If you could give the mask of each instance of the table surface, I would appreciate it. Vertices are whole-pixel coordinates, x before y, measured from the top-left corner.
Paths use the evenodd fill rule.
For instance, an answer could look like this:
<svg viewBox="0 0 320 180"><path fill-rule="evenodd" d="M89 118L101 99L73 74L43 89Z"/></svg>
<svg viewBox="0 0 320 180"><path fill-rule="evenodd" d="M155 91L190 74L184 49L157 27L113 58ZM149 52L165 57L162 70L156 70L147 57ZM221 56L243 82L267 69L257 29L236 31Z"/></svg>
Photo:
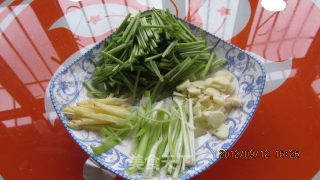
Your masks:
<svg viewBox="0 0 320 180"><path fill-rule="evenodd" d="M124 0L89 0L77 2L66 0L50 1L30 0L0 1L0 165L0 178L11 179L81 179L83 175L83 165L88 157L71 138L52 109L46 93L47 86L52 76L62 63L73 60L85 52L88 48L108 35L116 28L118 22L130 11L146 10L153 7L169 9L173 13L242 48L263 58L267 71L267 84L261 102L249 126L232 150L261 150L270 152L270 158L224 158L194 179L224 178L267 179L273 178L286 179L309 179L316 175L320 168L320 48L320 7L318 1L306 0L291 0L286 2L286 8L278 13L265 10L257 0L194 0L190 1ZM290 150L295 150L300 157L290 158ZM279 157L289 151L288 157ZM254 89L247 89L253 93Z"/></svg>

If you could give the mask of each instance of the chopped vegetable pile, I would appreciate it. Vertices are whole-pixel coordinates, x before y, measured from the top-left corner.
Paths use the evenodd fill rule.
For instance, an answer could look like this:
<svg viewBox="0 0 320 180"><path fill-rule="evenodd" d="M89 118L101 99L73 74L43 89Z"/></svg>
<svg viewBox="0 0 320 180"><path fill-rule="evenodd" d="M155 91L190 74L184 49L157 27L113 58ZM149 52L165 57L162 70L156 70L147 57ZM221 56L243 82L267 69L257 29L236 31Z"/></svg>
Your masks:
<svg viewBox="0 0 320 180"><path fill-rule="evenodd" d="M166 96L169 96L178 84L186 78L192 78L194 79L203 78L212 70L224 64L225 60L216 60L215 55L211 50L212 48L207 46L205 40L200 40L192 34L185 24L167 12L162 10L154 10L142 13L139 13L132 18L129 13L120 26L110 39L106 41L106 45L100 54L100 59L94 72L91 85L96 90L92 90L89 86L89 94L95 97L106 97L109 93L113 93L117 96L129 91L134 99L141 96L147 90L151 92L152 101L158 100Z"/></svg>
<svg viewBox="0 0 320 180"><path fill-rule="evenodd" d="M227 120L227 116L233 108L238 108L242 106L241 100L237 97L233 96L232 95L235 89L235 85L233 81L233 75L227 71L217 71L213 77L208 78L204 80L199 80L191 82L188 79L176 87L177 92L173 93L174 97L186 98L190 98L192 100L194 117L195 118L196 136L199 136L209 132L222 139L227 139L228 137L227 125L223 124ZM188 110L188 107L184 108Z"/></svg>
<svg viewBox="0 0 320 180"><path fill-rule="evenodd" d="M193 131L194 133L193 120L193 115L188 116L182 109L173 102L163 102L162 104L154 105L151 102L150 94L147 92L141 100L140 106L137 110L137 115L135 120L135 126L133 130L134 138L134 146L136 150L133 153L134 157L132 165L128 170L129 174L138 171L143 171L146 178L151 178L154 173L162 170L176 178L185 168L185 166L190 166L195 164L195 149Z"/></svg>
<svg viewBox="0 0 320 180"><path fill-rule="evenodd" d="M154 10L142 13L138 13L135 17L128 15L112 37L106 41L106 45L100 54L100 59L92 76L91 85L84 83L89 95L95 98L78 102L75 106L64 107L62 111L70 120L67 125L71 128L78 130L85 130L100 131L103 140L100 145L91 147L94 154L101 154L119 144L129 136L134 140L131 147L133 159L127 173L143 172L145 178L150 179L154 174L164 173L177 179L187 166L192 166L196 164L196 147L195 138L208 132L223 140L228 138L228 127L225 123L229 114L233 108L239 108L242 104L241 100L233 95L236 88L233 75L227 71L215 70L224 64L226 60L217 60L213 51L206 44L205 40L200 40L191 33L187 26L166 11ZM140 100L138 104L134 104L135 100ZM212 75L208 76L210 72L216 72ZM123 98L123 95L132 99Z"/></svg>
<svg viewBox="0 0 320 180"><path fill-rule="evenodd" d="M69 106L65 107L62 111L65 115L71 119L67 124L69 128L76 129L83 129L95 131L100 131L104 137L102 145L98 147L92 147L93 152L96 154L100 154L108 150L118 144L126 137L133 127L133 125L130 116L133 109L130 104L127 103L127 99L109 97L104 99L92 99L78 102L76 106Z"/></svg>

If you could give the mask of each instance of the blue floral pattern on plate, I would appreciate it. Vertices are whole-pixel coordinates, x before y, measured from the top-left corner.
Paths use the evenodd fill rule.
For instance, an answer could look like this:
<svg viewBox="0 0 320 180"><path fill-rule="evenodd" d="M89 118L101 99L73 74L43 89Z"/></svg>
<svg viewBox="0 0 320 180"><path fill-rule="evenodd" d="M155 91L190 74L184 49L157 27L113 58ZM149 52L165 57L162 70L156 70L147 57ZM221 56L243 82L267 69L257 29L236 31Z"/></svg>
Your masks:
<svg viewBox="0 0 320 180"><path fill-rule="evenodd" d="M230 114L226 123L229 127L229 139L225 140L221 140L213 136L207 134L207 138L203 140L198 140L198 147L196 151L196 165L187 169L180 175L179 179L188 179L200 173L216 163L219 158L219 149L228 150L240 137L249 123L256 109L261 98L265 83L265 70L262 62L244 51L225 41L213 35L207 33L206 40L209 45L214 47L214 50L218 58L226 59L229 63L223 68L234 75L238 85L235 95L241 98L243 102L242 108L235 110ZM92 61L98 61L99 52L104 45L104 41L102 41L77 60L67 66L62 70L55 73L50 84L50 97L56 111L62 122L73 139L79 144L81 148L103 167L120 176L130 179L140 179L144 176L140 173L130 175L126 173L126 169L130 166L130 157L128 152L123 149L130 149L128 144L118 146L101 155L94 155L89 146L97 146L101 141L101 137L96 133L83 130L79 131L72 130L65 125L69 121L61 112L61 108L87 98L85 89L82 84L85 81L89 80L95 67ZM200 36L199 32L201 29L191 24L187 24L196 35ZM155 175L156 179L169 179L171 178L163 175Z"/></svg>

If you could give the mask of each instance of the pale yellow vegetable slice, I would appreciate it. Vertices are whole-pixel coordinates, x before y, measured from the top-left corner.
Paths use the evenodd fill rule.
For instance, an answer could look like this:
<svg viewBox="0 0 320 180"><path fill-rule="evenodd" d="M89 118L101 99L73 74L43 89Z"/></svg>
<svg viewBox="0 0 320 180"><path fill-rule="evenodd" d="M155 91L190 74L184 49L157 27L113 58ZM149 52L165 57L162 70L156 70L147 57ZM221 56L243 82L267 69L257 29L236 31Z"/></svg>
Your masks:
<svg viewBox="0 0 320 180"><path fill-rule="evenodd" d="M114 116L100 113L87 113L82 115L84 116L82 117L90 118L94 119L101 120L109 122L118 122L123 120L125 119Z"/></svg>
<svg viewBox="0 0 320 180"><path fill-rule="evenodd" d="M214 81L214 78L210 77L210 78L205 79L205 86L207 87L211 87L211 85Z"/></svg>
<svg viewBox="0 0 320 180"><path fill-rule="evenodd" d="M218 71L215 73L215 77L219 76L224 77L229 81L231 82L232 81L234 77L233 76L230 72L226 71Z"/></svg>
<svg viewBox="0 0 320 180"><path fill-rule="evenodd" d="M206 81L205 82L207 87L213 87L217 89L222 92L229 94L231 94L234 92L235 86L233 82L233 76L230 72L226 71L220 71L216 72L214 77L206 79Z"/></svg>
<svg viewBox="0 0 320 180"><path fill-rule="evenodd" d="M204 112L204 115L206 119L212 128L215 129L219 127L226 119L227 118L224 113L220 111L216 111L210 112L211 111L208 111Z"/></svg>
<svg viewBox="0 0 320 180"><path fill-rule="evenodd" d="M204 90L206 86L205 85L205 81L201 80L197 80L199 81L195 81L191 83L193 86L203 90L203 88Z"/></svg>
<svg viewBox="0 0 320 180"><path fill-rule="evenodd" d="M242 102L241 99L240 99L237 97L230 97L226 99L226 103L232 107L234 107L238 108L242 106Z"/></svg>
<svg viewBox="0 0 320 180"><path fill-rule="evenodd" d="M130 111L126 108L118 106L111 105L107 105L99 102L94 102L95 105L102 110L108 114L118 117L125 118L129 117L131 113L131 111Z"/></svg>
<svg viewBox="0 0 320 180"><path fill-rule="evenodd" d="M73 120L69 121L71 122L78 125L78 126L91 125L101 124L100 125L110 124L110 122L102 120L96 119L86 118L82 118L78 120Z"/></svg>
<svg viewBox="0 0 320 180"><path fill-rule="evenodd" d="M93 131L99 131L104 127L106 126L104 125L84 125L86 126L82 126L81 129L83 129Z"/></svg>
<svg viewBox="0 0 320 180"><path fill-rule="evenodd" d="M193 86L189 86L187 89L187 90L189 94L189 95L193 96L197 96L201 94L201 90L200 89Z"/></svg>
<svg viewBox="0 0 320 180"><path fill-rule="evenodd" d="M82 117L90 118L95 119L111 122L117 122L123 120L123 118L118 117L106 114L94 112L93 113L92 109L86 107L82 107L77 106L72 108L76 109L75 110L75 113L72 115L76 115L71 118L74 119L80 119Z"/></svg>
<svg viewBox="0 0 320 180"><path fill-rule="evenodd" d="M177 92L178 91L181 91L187 89L190 85L191 84L189 79L185 81L176 87Z"/></svg>
<svg viewBox="0 0 320 180"><path fill-rule="evenodd" d="M68 127L73 129L77 129L77 130L81 129L81 127L77 125L74 121L69 121L67 124Z"/></svg>
<svg viewBox="0 0 320 180"><path fill-rule="evenodd" d="M218 105L220 106L224 106L225 104L225 98L224 98L221 96L214 96L216 97L212 97L213 102Z"/></svg>
<svg viewBox="0 0 320 180"><path fill-rule="evenodd" d="M217 107L213 105L209 106L206 110L207 111L213 111L217 110Z"/></svg>
<svg viewBox="0 0 320 180"><path fill-rule="evenodd" d="M200 99L205 96L203 93L199 95L198 94L197 98Z"/></svg>
<svg viewBox="0 0 320 180"><path fill-rule="evenodd" d="M82 115L88 113L99 113L103 112L94 106L89 107L83 106L73 106L75 107L71 107L73 108L75 112L74 111L74 115L78 114ZM72 118L75 119L77 118Z"/></svg>
<svg viewBox="0 0 320 180"><path fill-rule="evenodd" d="M62 109L63 114L64 113L74 113L74 109L72 107L68 106Z"/></svg>
<svg viewBox="0 0 320 180"><path fill-rule="evenodd" d="M183 89L185 90L180 91L183 95L188 96L188 92L187 89Z"/></svg>
<svg viewBox="0 0 320 180"><path fill-rule="evenodd" d="M177 92L174 91L173 94L174 96L185 97L187 96L181 93Z"/></svg>
<svg viewBox="0 0 320 180"><path fill-rule="evenodd" d="M226 92L227 94L232 95L234 93L235 89L235 84L234 83L230 83Z"/></svg>
<svg viewBox="0 0 320 180"><path fill-rule="evenodd" d="M195 104L193 108L193 110L195 117L200 118L202 115L201 105L199 102Z"/></svg>
<svg viewBox="0 0 320 180"><path fill-rule="evenodd" d="M96 105L92 102L89 104L81 104L77 106L74 107L74 109L80 108L81 109L85 108L88 112L89 111L97 113L103 113L104 111L96 107Z"/></svg>
<svg viewBox="0 0 320 180"><path fill-rule="evenodd" d="M75 104L79 106L85 105L89 105L92 104L91 100L82 100L84 101L80 101Z"/></svg>
<svg viewBox="0 0 320 180"><path fill-rule="evenodd" d="M222 92L227 92L231 83L232 82L228 81L228 79L222 76L218 76L214 78L210 81L209 82L211 83L206 84L207 86L215 88Z"/></svg>
<svg viewBox="0 0 320 180"><path fill-rule="evenodd" d="M207 133L208 129L208 123L204 117L198 118L200 117L196 117L195 120L195 137L198 137Z"/></svg>
<svg viewBox="0 0 320 180"><path fill-rule="evenodd" d="M96 109L95 105L93 103L90 103L86 104L79 104L75 107L83 107L91 109L96 111L99 109Z"/></svg>
<svg viewBox="0 0 320 180"><path fill-rule="evenodd" d="M228 139L229 131L229 126L223 123L223 124L220 125L217 129L211 130L209 131L217 137L221 139Z"/></svg>
<svg viewBox="0 0 320 180"><path fill-rule="evenodd" d="M205 107L209 107L213 104L211 99L210 96L204 96L198 100L201 104L202 105Z"/></svg>
<svg viewBox="0 0 320 180"><path fill-rule="evenodd" d="M108 105L119 105L128 104L128 100L127 99L117 98L107 98L103 99L95 99L96 102L102 103Z"/></svg>
<svg viewBox="0 0 320 180"><path fill-rule="evenodd" d="M183 103L182 106L183 109L186 114L189 115L189 108L188 103ZM179 99L184 100L181 102L185 102L186 99L181 98Z"/></svg>
<svg viewBox="0 0 320 180"><path fill-rule="evenodd" d="M218 97L222 95L221 94L217 89L213 88L206 88L204 92L204 94L210 96L214 97Z"/></svg>
<svg viewBox="0 0 320 180"><path fill-rule="evenodd" d="M103 121L94 119L82 118L84 119L76 120L72 120L67 123L68 127L72 128L73 129L86 129L94 127L99 127L101 128L110 123L106 121Z"/></svg>

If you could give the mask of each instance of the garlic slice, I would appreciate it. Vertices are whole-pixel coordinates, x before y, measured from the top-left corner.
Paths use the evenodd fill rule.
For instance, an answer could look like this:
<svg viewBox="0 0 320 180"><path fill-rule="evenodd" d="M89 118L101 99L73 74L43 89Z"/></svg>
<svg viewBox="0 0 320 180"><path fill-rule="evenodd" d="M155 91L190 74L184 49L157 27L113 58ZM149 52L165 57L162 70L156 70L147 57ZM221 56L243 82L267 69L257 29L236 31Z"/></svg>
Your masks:
<svg viewBox="0 0 320 180"><path fill-rule="evenodd" d="M189 94L189 95L193 96L197 96L201 94L201 90L200 89L193 86L189 86L187 89L187 90Z"/></svg>
<svg viewBox="0 0 320 180"><path fill-rule="evenodd" d="M178 92L175 92L174 90L173 94L174 96L185 97L187 96Z"/></svg>
<svg viewBox="0 0 320 180"><path fill-rule="evenodd" d="M229 126L223 123L223 124L220 125L217 129L213 130L209 131L217 137L221 139L228 139L229 133Z"/></svg>
<svg viewBox="0 0 320 180"><path fill-rule="evenodd" d="M216 97L220 96L221 94L217 89L211 88L206 88L204 92L204 94L209 96Z"/></svg>
<svg viewBox="0 0 320 180"><path fill-rule="evenodd" d="M206 86L205 81L201 80L196 81L190 83L192 84L192 85L198 88L203 90L203 88L204 90Z"/></svg>
<svg viewBox="0 0 320 180"><path fill-rule="evenodd" d="M212 111L208 111L204 112L204 115L208 122L211 126L214 129L218 128L221 124L223 124L226 119L227 118L223 112L219 111L215 111L211 112Z"/></svg>
<svg viewBox="0 0 320 180"><path fill-rule="evenodd" d="M230 97L226 99L226 103L231 105L231 107L241 107L242 105L242 104L241 100L237 97Z"/></svg>
<svg viewBox="0 0 320 180"><path fill-rule="evenodd" d="M176 87L176 89L177 91L181 91L187 89L191 84L189 79L185 81Z"/></svg>

